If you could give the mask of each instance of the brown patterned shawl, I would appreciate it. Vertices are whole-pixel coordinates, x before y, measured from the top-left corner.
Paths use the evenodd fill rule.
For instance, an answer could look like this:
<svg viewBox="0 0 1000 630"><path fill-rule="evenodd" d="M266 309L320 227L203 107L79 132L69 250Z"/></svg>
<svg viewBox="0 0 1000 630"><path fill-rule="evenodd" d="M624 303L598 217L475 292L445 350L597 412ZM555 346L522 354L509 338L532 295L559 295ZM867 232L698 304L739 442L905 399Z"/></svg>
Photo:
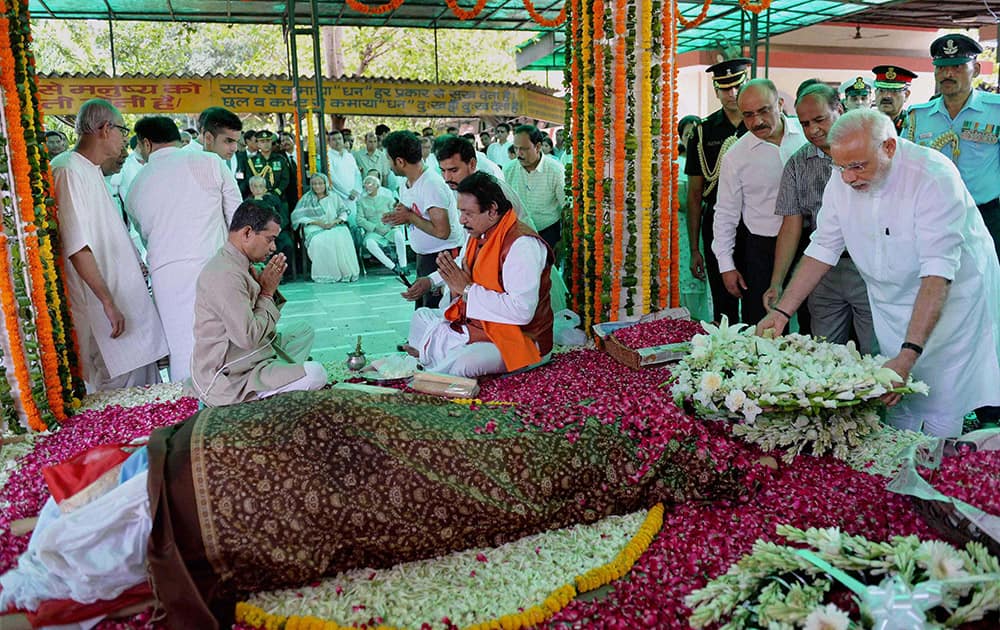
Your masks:
<svg viewBox="0 0 1000 630"><path fill-rule="evenodd" d="M150 497L154 520L149 549L150 574L171 628L212 628L231 619L234 594L300 584L356 567L383 567L478 546L496 546L529 534L644 508L658 502L702 498L703 491L726 495L737 492L736 473L717 473L711 460L698 460L691 445L678 443L637 483L629 481L639 462L634 442L613 427L590 421L572 443L563 432L545 433L524 427L510 407L486 407L475 410L436 398L411 395L376 396L329 391L290 393L262 401L204 410L179 425L155 432L150 443ZM490 433L473 431L492 420L498 428Z"/></svg>

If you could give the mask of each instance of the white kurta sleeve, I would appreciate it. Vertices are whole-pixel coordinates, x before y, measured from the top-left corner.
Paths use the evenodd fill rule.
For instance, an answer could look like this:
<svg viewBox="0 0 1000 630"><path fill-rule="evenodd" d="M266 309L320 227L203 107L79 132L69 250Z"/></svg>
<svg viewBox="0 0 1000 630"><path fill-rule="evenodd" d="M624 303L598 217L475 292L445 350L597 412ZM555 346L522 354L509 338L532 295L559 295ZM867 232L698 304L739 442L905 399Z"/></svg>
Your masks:
<svg viewBox="0 0 1000 630"><path fill-rule="evenodd" d="M920 267L919 277L935 276L942 277L950 281L954 280L960 265L963 244L965 240L963 233L968 209L967 203L972 203L967 190L956 169L953 177L937 177L923 183L921 194L915 196L920 206L914 210L916 245ZM955 170L950 163L945 167Z"/></svg>
<svg viewBox="0 0 1000 630"><path fill-rule="evenodd" d="M546 261L547 251L543 243L536 238L522 236L514 241L505 260L501 271L505 292L492 291L474 283L468 294L467 317L499 323L522 325L529 323L533 318L539 302L539 292Z"/></svg>
<svg viewBox="0 0 1000 630"><path fill-rule="evenodd" d="M715 207L712 250L718 260L720 273L736 270L734 255L737 231L741 216L743 205L742 185L736 163L731 152L723 155L718 185L718 195Z"/></svg>
<svg viewBox="0 0 1000 630"><path fill-rule="evenodd" d="M838 262L845 248L845 243L840 223L839 206L846 202L842 198L838 201L838 194L833 188L839 184L834 181L835 175L826 186L821 207L816 218L816 228L812 234L810 243L803 254L834 267Z"/></svg>
<svg viewBox="0 0 1000 630"><path fill-rule="evenodd" d="M76 204L89 198L82 178L68 166L54 170L53 177L55 192L58 203L59 232L63 254L68 258L83 249L91 245L86 223L82 218Z"/></svg>
<svg viewBox="0 0 1000 630"><path fill-rule="evenodd" d="M234 173L230 170L224 161L220 160L220 164L222 183L222 208L227 231L231 223L236 210L243 200L236 181Z"/></svg>

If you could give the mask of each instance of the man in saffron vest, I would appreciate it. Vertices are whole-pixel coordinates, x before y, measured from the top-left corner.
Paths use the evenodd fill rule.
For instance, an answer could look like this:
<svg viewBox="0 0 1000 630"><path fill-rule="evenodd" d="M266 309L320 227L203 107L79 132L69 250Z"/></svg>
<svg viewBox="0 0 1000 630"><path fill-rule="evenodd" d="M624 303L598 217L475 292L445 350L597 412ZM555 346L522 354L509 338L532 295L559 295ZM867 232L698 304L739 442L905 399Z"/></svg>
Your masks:
<svg viewBox="0 0 1000 630"><path fill-rule="evenodd" d="M435 286L447 285L453 300L445 310L421 308L415 312L410 327L409 346L427 370L468 377L515 371L537 363L552 349L553 319L550 297L550 270L553 260L552 252L538 234L520 220L497 180L487 173L477 172L462 180L456 189L461 223L468 234L468 241L456 262L446 250L437 257L438 272L419 278L403 296L414 301Z"/></svg>

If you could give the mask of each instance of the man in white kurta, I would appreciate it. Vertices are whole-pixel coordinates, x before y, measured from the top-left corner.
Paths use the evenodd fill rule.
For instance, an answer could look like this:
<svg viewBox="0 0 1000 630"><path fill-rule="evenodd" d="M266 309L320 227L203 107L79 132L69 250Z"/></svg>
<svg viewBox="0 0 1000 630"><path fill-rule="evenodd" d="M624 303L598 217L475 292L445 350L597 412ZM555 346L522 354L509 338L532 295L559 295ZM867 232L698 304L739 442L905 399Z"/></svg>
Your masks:
<svg viewBox="0 0 1000 630"><path fill-rule="evenodd" d="M757 330L780 329L827 270L837 263L845 247L864 278L871 302L875 331L881 352L894 357L885 364L905 379L909 375L930 385L930 395L889 396L887 402L894 405L888 418L895 426L941 436L959 436L965 414L977 407L1000 404L1000 267L983 219L954 165L940 153L897 138L891 120L875 110L854 110L839 118L829 135L836 172L827 185L816 231L784 296Z"/></svg>
<svg viewBox="0 0 1000 630"><path fill-rule="evenodd" d="M99 166L101 162L120 153L128 133L120 113L105 100L93 99L82 106L76 123L79 142L75 148L60 155L52 161L52 169L68 291L74 328L76 332L85 382L90 392L160 382L155 361L167 355L167 346L160 321L141 270L137 252L129 237L120 213L109 195Z"/></svg>
<svg viewBox="0 0 1000 630"><path fill-rule="evenodd" d="M354 213L356 205L355 201L361 195L362 178L354 157L344 145L342 133L338 129L328 133L328 143L329 149L327 153L330 179L334 193L344 200L348 208Z"/></svg>
<svg viewBox="0 0 1000 630"><path fill-rule="evenodd" d="M229 222L242 199L234 178L217 154L206 151L188 151L178 147L179 133L172 119L160 116L142 118L135 126L140 152L147 156L147 164L136 178L126 202L126 210L138 229L147 248L147 263L150 273L154 298L167 339L170 355L169 373L171 382L179 382L190 376L190 365L194 342L193 329L196 286L194 280L227 239Z"/></svg>
<svg viewBox="0 0 1000 630"><path fill-rule="evenodd" d="M448 287L452 301L446 309L418 308L411 321L408 343L422 365L430 371L468 377L507 372L527 367L537 362L551 350L553 317L550 300L549 273L553 258L545 242L531 227L519 220L499 181L486 173L476 173L464 179L457 188L460 219L469 240L455 261L447 251L438 256L438 270L426 277L420 277L403 296L412 301L433 287ZM515 345L523 339L513 339L491 328L492 323L508 325L507 334L517 327L523 332L529 355ZM489 277L498 259L499 277Z"/></svg>

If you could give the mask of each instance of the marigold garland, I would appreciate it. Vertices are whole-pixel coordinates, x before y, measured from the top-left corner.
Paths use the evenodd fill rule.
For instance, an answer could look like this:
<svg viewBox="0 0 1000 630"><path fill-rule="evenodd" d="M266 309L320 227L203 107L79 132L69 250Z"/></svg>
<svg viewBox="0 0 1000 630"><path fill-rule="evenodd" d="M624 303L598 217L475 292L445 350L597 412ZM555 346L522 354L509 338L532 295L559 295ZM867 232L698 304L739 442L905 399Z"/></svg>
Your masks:
<svg viewBox="0 0 1000 630"><path fill-rule="evenodd" d="M594 127L593 131L594 145L594 198L595 202L594 225L594 288L593 295L594 323L604 321L604 304L605 296L604 277L605 269L604 214L606 207L604 196L604 171L605 131L603 114L605 110L604 97L604 50L606 45L603 41L604 29L604 0L594 0L592 7L594 39L601 38L600 42L595 41L593 66L594 78Z"/></svg>
<svg viewBox="0 0 1000 630"><path fill-rule="evenodd" d="M582 132L580 128L580 115L581 85L579 73L579 54L577 33L580 22L580 0L572 0L571 17L567 22L567 68L564 74L568 83L570 100L570 106L567 113L566 127L570 130L571 162L571 170L568 184L572 219L571 282L573 305L580 313L584 320L584 328L589 330L588 307L583 300L583 259L581 246L582 214L580 210L581 184L580 152L582 144Z"/></svg>
<svg viewBox="0 0 1000 630"><path fill-rule="evenodd" d="M661 295L661 288L664 280L659 272L661 256L660 242L662 229L660 203L660 195L662 175L665 163L662 157L662 103L665 96L664 92L662 67L667 63L662 57L662 29L664 5L658 0L652 0L650 9L651 13L651 35L649 47L653 59L660 62L652 64L649 70L651 87L651 98L650 109L652 118L650 127L651 159L654 165L651 169L650 196L649 218L650 224L650 245L651 253L645 271L650 274L649 294L650 310L658 310L666 304ZM667 4L668 11L673 6ZM666 20L672 19L669 15Z"/></svg>
<svg viewBox="0 0 1000 630"><path fill-rule="evenodd" d="M531 0L523 0L523 3L528 13L535 22L542 26L550 28L555 28L561 26L567 20L567 6L568 2L564 2L562 9L555 19L551 20L547 19L538 12Z"/></svg>
<svg viewBox="0 0 1000 630"><path fill-rule="evenodd" d="M37 343L26 338L38 330L32 318L26 291L17 289L24 281L23 275L14 272L21 253L16 241L17 208L21 210L21 216L34 218L31 208L29 168L26 162L23 132L20 127L21 114L17 87L14 75L15 63L9 38L11 24L5 15L0 18L0 88L3 93L5 125L8 129L7 143L9 171L5 174L9 179L11 207L4 209L4 230L0 244L0 280L5 322L11 351L11 359L22 405L30 428L38 432L48 428L42 414L49 415L48 406L41 406L34 395L32 384L46 385L41 379L32 380L29 362L32 349L37 355ZM17 195L27 195L29 203L18 203ZM15 269L10 268L11 260L15 265Z"/></svg>
<svg viewBox="0 0 1000 630"><path fill-rule="evenodd" d="M672 172L670 196L671 202L666 209L669 213L672 228L670 232L669 251L670 307L676 307L680 305L679 288L679 249L678 232L679 228L678 214L679 166L676 160L678 138L671 132L676 128L678 120L677 102L676 97L677 91L678 69L675 56L671 56L670 107L669 118L664 120L665 125L671 133L670 138L670 161ZM676 22L670 21L670 41L663 50L675 50L678 31Z"/></svg>
<svg viewBox="0 0 1000 630"><path fill-rule="evenodd" d="M584 87L582 94L581 126L584 138L588 141L583 142L581 148L581 192L583 227L582 241L584 269L584 304L590 306L594 289L593 279L595 266L593 252L595 234L594 225L595 203L592 192L595 175L593 168L593 142L589 140L593 137L594 110L591 95L593 87L591 61L593 33L592 20L593 16L588 9L588 2L583 0L579 3L581 16L581 75ZM597 314L596 310L590 319L591 324L596 320Z"/></svg>
<svg viewBox="0 0 1000 630"><path fill-rule="evenodd" d="M685 29L697 27L706 19L712 0L704 0L703 7L697 16L690 21L685 18L675 4L676 11L678 20Z"/></svg>
<svg viewBox="0 0 1000 630"><path fill-rule="evenodd" d="M639 213L643 262L640 268L640 286L638 307L641 312L654 310L646 306L654 301L650 293L650 279L653 274L652 261L652 253L657 247L657 235L652 231L649 217L655 209L652 196L652 180L659 175L659 165L658 156L655 152L656 144L652 135L652 120L654 113L652 106L652 56L650 52L653 37L652 32L652 0L641 0L640 16L642 49L640 54L642 75L640 83L639 104L641 111L639 136L643 157L640 162L649 166L642 172L639 189L639 205L644 211Z"/></svg>
<svg viewBox="0 0 1000 630"><path fill-rule="evenodd" d="M566 607L578 594L594 590L621 578L629 572L635 563L646 551L663 526L664 507L661 502L650 509L643 523L636 533L611 562L574 578L574 583L558 587L541 603L518 612L485 622L469 626L467 630L513 630L535 626L545 621ZM235 622L263 630L354 630L354 626L341 626L337 622L320 619L316 617L284 616L270 614L261 608L245 602L238 602L235 608ZM371 630L398 630L393 626L380 625L373 626Z"/></svg>
<svg viewBox="0 0 1000 630"><path fill-rule="evenodd" d="M639 240L637 225L637 180L638 162L637 158L638 144L636 120L639 110L636 101L639 90L637 85L635 69L636 33L634 26L636 22L636 6L630 2L626 2L626 22L631 26L625 39L626 51L623 61L626 71L626 80L628 85L634 87L627 100L624 142L625 147L626 181L625 215L626 227L623 233L628 239L625 245L623 286L625 290L625 315L630 316L637 315L635 300L638 282L637 273L638 267L637 252Z"/></svg>
<svg viewBox="0 0 1000 630"><path fill-rule="evenodd" d="M627 97L627 90L625 68L625 54L626 16L624 0L619 0L616 4L614 16L615 44L615 69L614 92L615 99L614 110L613 209L615 224L612 236L612 287L610 313L612 317L617 317L620 311L621 295L621 281L625 227L625 188L626 184L625 125Z"/></svg>
<svg viewBox="0 0 1000 630"><path fill-rule="evenodd" d="M475 6L469 10L464 10L458 5L457 0L445 0L446 4L455 16L461 20L471 20L478 16L486 6L487 0L478 0Z"/></svg>
<svg viewBox="0 0 1000 630"><path fill-rule="evenodd" d="M762 12L769 9L772 2L772 0L740 0L739 3L740 7L745 11L758 15Z"/></svg>
<svg viewBox="0 0 1000 630"><path fill-rule="evenodd" d="M363 14L372 16L383 15L391 12L397 9L403 4L404 0L391 0L383 5L369 5L363 4L355 0L346 0L347 5L354 10Z"/></svg>

